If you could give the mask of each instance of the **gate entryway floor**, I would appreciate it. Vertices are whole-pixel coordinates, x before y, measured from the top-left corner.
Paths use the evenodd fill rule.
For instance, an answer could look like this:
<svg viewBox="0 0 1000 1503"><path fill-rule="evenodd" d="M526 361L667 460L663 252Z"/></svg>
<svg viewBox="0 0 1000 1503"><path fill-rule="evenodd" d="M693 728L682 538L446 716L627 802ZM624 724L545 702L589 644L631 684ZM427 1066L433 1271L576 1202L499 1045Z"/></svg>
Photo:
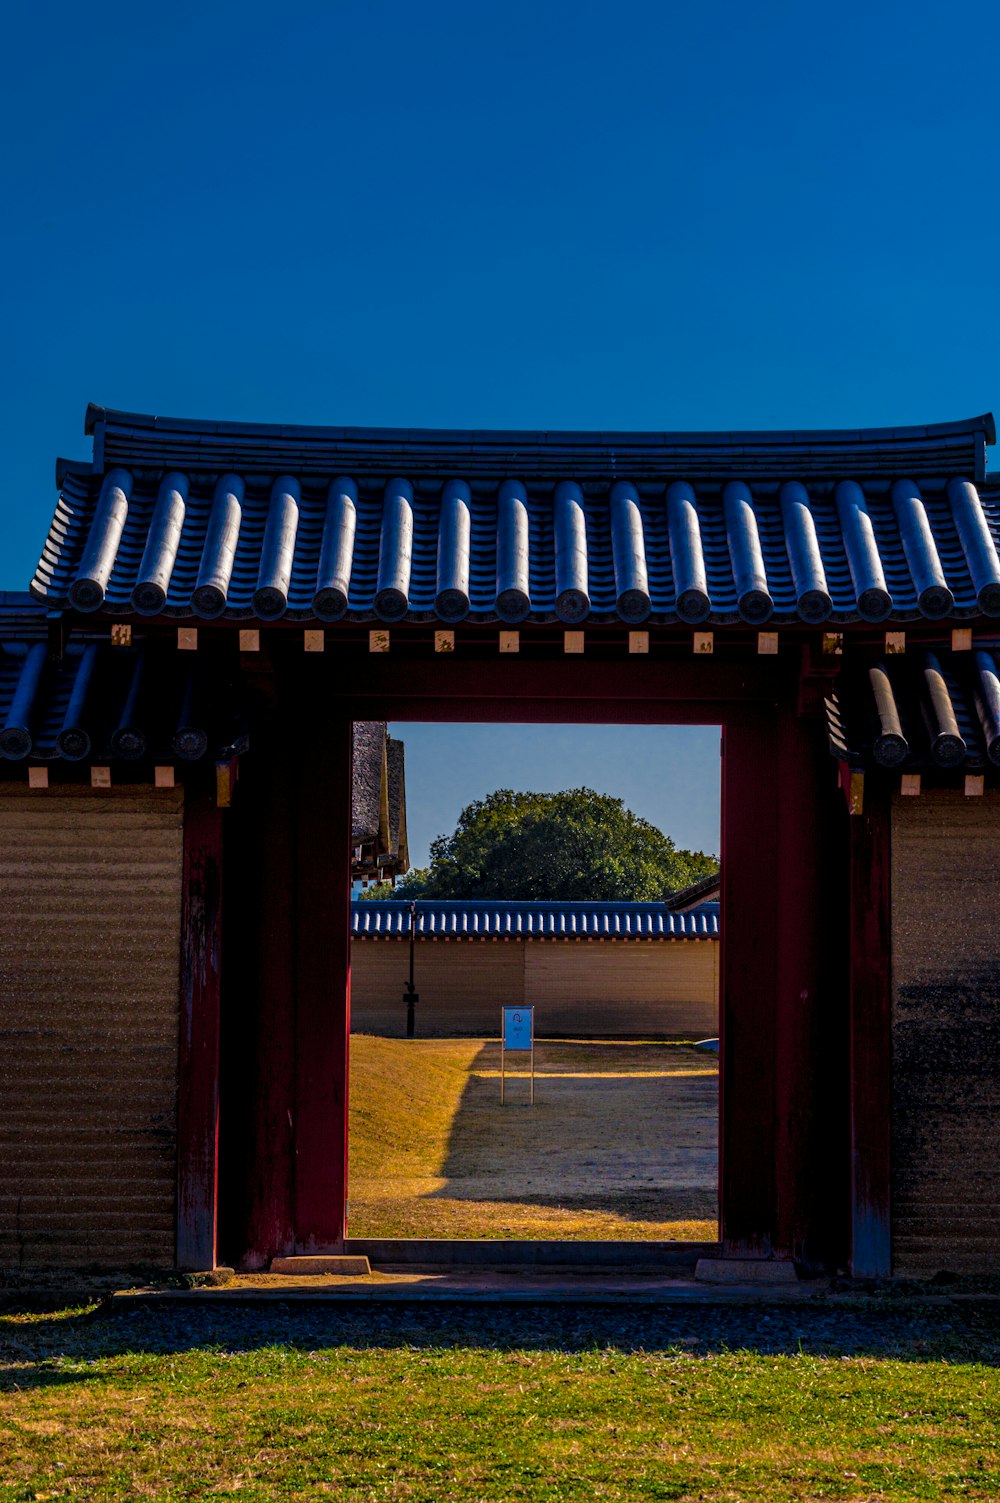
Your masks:
<svg viewBox="0 0 1000 1503"><path fill-rule="evenodd" d="M771 1284L737 1283L719 1286L667 1275L535 1273L488 1270L442 1271L379 1270L364 1278L319 1275L306 1278L275 1275L239 1275L226 1287L185 1290L128 1290L115 1295L110 1304L119 1312L147 1303L179 1302L196 1305L302 1303L417 1303L440 1301L527 1304L701 1304L708 1305L801 1303L827 1293L831 1283L826 1279Z"/></svg>

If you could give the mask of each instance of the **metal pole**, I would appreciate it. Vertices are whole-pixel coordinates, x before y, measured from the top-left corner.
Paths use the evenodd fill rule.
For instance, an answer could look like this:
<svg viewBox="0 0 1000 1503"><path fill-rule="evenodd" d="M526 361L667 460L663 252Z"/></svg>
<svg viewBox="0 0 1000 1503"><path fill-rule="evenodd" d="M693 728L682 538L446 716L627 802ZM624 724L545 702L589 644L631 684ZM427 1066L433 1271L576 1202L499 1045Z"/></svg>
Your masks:
<svg viewBox="0 0 1000 1503"><path fill-rule="evenodd" d="M534 1069L534 1029L533 1008L531 1014L531 1036L530 1059L530 1100L529 1104L533 1106L534 1102L534 1088L535 1084Z"/></svg>
<svg viewBox="0 0 1000 1503"><path fill-rule="evenodd" d="M409 975L404 994L404 999L406 1003L406 1038L413 1038L415 1034L415 1005L418 1000L418 995L415 990L414 971L416 901L412 901L409 905L410 922L409 929Z"/></svg>
<svg viewBox="0 0 1000 1503"><path fill-rule="evenodd" d="M505 1018L504 1010L502 1007L501 1015L501 1105L505 1104L505 1032L504 1028Z"/></svg>

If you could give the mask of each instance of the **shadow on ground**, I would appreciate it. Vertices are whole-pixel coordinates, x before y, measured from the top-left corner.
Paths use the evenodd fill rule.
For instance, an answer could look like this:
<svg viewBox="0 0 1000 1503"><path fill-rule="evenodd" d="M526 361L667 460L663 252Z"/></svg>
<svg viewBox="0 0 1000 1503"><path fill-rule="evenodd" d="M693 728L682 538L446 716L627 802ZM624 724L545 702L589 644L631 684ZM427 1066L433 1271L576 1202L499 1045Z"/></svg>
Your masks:
<svg viewBox="0 0 1000 1503"><path fill-rule="evenodd" d="M658 1222L713 1219L717 1211L718 1078L716 1060L692 1048L676 1044L544 1040L535 1050L535 1104L530 1105L526 1055L507 1055L506 1104L500 1104L500 1049L497 1043L486 1042L473 1062L452 1127L442 1174L447 1183L433 1194L450 1200L489 1201L610 1213L626 1219Z"/></svg>
<svg viewBox="0 0 1000 1503"><path fill-rule="evenodd" d="M337 1308L275 1303L263 1308L205 1306L141 1307L127 1314L51 1313L21 1324L8 1308L0 1315L0 1391L85 1382L96 1375L86 1364L145 1354L217 1353L221 1357L277 1347L304 1352L411 1348L415 1352L448 1349L581 1353L603 1352L642 1353L684 1362L735 1350L771 1356L873 1357L920 1363L940 1360L1000 1367L1000 1306L973 1303L920 1309L918 1301L886 1301L860 1309L814 1304L793 1307L535 1306L432 1305Z"/></svg>

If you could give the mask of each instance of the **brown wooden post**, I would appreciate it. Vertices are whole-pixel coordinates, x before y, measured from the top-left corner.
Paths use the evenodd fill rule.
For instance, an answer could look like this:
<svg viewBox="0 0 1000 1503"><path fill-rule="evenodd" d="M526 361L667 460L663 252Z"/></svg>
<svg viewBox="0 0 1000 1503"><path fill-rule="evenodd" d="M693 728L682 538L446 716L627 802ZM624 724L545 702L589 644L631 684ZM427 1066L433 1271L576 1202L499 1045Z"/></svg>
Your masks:
<svg viewBox="0 0 1000 1503"><path fill-rule="evenodd" d="M851 1036L851 1272L856 1277L887 1277L891 1272L890 1179L891 1028L890 794L886 785L871 777L866 780L863 813L850 816L850 998Z"/></svg>
<svg viewBox="0 0 1000 1503"><path fill-rule="evenodd" d="M214 787L190 787L184 806L182 928L182 967L177 1138L177 1205L176 1264L183 1270L212 1269L216 1264L218 1205L218 1154L222 860L222 816L214 797Z"/></svg>
<svg viewBox="0 0 1000 1503"><path fill-rule="evenodd" d="M777 987L778 882L777 755L776 713L773 707L728 712L723 731L720 1041L720 1229L724 1252L731 1256L771 1256L775 1236L775 1003Z"/></svg>
<svg viewBox="0 0 1000 1503"><path fill-rule="evenodd" d="M299 766L296 877L297 901L294 1225L296 1253L339 1252L346 1233L348 1075L349 1064L352 724L346 714L331 716L302 753Z"/></svg>

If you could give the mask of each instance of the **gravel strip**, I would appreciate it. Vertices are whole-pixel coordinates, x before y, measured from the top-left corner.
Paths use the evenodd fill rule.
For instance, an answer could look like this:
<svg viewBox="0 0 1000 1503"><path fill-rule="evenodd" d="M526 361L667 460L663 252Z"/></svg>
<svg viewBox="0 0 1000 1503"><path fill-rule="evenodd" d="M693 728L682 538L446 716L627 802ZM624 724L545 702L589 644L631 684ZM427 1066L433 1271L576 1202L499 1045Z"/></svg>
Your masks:
<svg viewBox="0 0 1000 1503"><path fill-rule="evenodd" d="M311 1351L321 1347L441 1349L462 1347L572 1352L609 1349L650 1353L679 1350L695 1358L743 1349L766 1355L811 1355L835 1357L887 1357L918 1361L1000 1363L1000 1307L970 1303L919 1309L912 1303L884 1303L859 1309L819 1305L784 1307L543 1306L491 1307L471 1305L323 1307L275 1303L259 1309L211 1307L143 1307L107 1318L101 1312L6 1323L0 1338L0 1359L48 1361L60 1355L94 1358L127 1351L172 1352L212 1349L232 1352L279 1344Z"/></svg>

